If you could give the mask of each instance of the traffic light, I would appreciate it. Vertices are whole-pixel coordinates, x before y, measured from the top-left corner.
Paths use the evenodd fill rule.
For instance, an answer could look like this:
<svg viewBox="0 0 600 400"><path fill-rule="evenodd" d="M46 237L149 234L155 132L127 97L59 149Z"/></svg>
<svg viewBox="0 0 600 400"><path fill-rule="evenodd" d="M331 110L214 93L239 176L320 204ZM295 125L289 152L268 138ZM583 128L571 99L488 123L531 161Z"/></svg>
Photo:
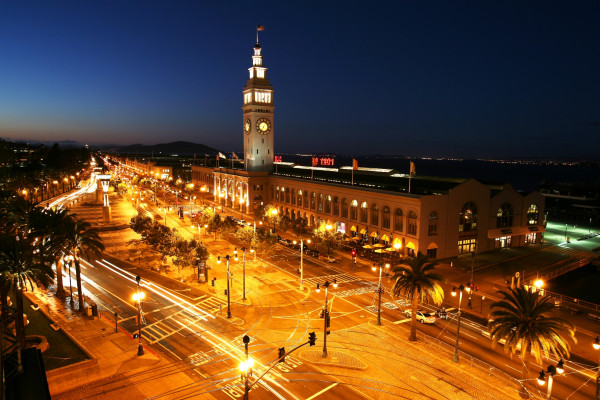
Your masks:
<svg viewBox="0 0 600 400"><path fill-rule="evenodd" d="M278 349L278 362L285 362L285 348L283 347Z"/></svg>
<svg viewBox="0 0 600 400"><path fill-rule="evenodd" d="M319 315L319 318L323 318L325 314L324 310L322 309Z"/></svg>
<svg viewBox="0 0 600 400"><path fill-rule="evenodd" d="M356 257L357 253L355 249L353 249L351 253L352 257Z"/></svg>
<svg viewBox="0 0 600 400"><path fill-rule="evenodd" d="M316 334L314 332L310 332L312 333L309 333L309 345L314 347L316 339Z"/></svg>

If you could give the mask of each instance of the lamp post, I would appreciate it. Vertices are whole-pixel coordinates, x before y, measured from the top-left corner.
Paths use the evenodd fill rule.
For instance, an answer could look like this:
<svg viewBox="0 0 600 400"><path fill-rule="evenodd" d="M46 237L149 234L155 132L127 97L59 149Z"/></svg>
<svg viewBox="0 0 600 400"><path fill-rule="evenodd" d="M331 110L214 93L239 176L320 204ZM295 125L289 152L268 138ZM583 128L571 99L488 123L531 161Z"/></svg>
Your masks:
<svg viewBox="0 0 600 400"><path fill-rule="evenodd" d="M302 237L300 240L300 285L299 289L303 291L303 259L304 241ZM306 243L310 243L310 239L308 239ZM294 244L298 243L295 241L293 241L293 245Z"/></svg>
<svg viewBox="0 0 600 400"><path fill-rule="evenodd" d="M562 374L564 371L564 364L562 359L560 359L556 366L551 365L547 367L546 371L541 370L539 377L537 378L539 386L543 386L545 383L545 375L548 374L548 383L546 399L549 400L551 399L553 380L554 375L558 374Z"/></svg>
<svg viewBox="0 0 600 400"><path fill-rule="evenodd" d="M461 310L462 294L465 289L464 285L460 285L458 289L459 289L459 299L457 315L458 316L457 327L457 334L455 347L455 351L453 357L453 361L457 363L459 362L459 357L458 353L459 341L460 326L461 318ZM456 296L456 287L454 287L452 291L452 296ZM470 290L469 286L466 290Z"/></svg>
<svg viewBox="0 0 600 400"><path fill-rule="evenodd" d="M246 334L242 339L245 347L245 360L241 362L239 367L242 376L245 380L245 386L243 400L249 400L249 376L252 376L252 368L254 363L253 359L248 357L248 346L250 339Z"/></svg>
<svg viewBox="0 0 600 400"><path fill-rule="evenodd" d="M333 284L327 281L321 285L326 289L325 290L325 307L323 311L324 325L324 343L322 357L325 358L327 357L327 349L326 345L327 333L328 335L327 329L330 324L328 308L328 289L332 284L334 288L337 288L337 281L334 277ZM316 292L319 293L320 291L320 285L317 283Z"/></svg>
<svg viewBox="0 0 600 400"><path fill-rule="evenodd" d="M382 285L382 276L383 266L381 262L380 261L379 268L379 272L378 295L378 308L377 321L377 325L381 325L381 299L383 290ZM389 269L390 268L390 264L386 263L384 268ZM374 264L371 270L376 271L376 267Z"/></svg>
<svg viewBox="0 0 600 400"><path fill-rule="evenodd" d="M276 208L272 208L271 211L272 216L273 220L273 234L275 231L275 219L278 213L278 210Z"/></svg>
<svg viewBox="0 0 600 400"><path fill-rule="evenodd" d="M226 274L227 280L227 291L226 289L227 295L227 319L231 318L230 296L230 276L229 263L230 257L231 256L227 255L223 257L226 259L227 271L227 276ZM218 256L217 261L217 263L221 264L221 256Z"/></svg>
<svg viewBox="0 0 600 400"><path fill-rule="evenodd" d="M246 251L246 247L242 247L242 253L243 273L243 293L242 300L246 300L245 293L245 266L246 260L245 255ZM235 248L234 253L237 261L237 248Z"/></svg>
<svg viewBox="0 0 600 400"><path fill-rule="evenodd" d="M133 299L137 302L138 310L138 351L137 355L141 357L144 353L142 342L142 319L141 302L145 295L144 293L139 290L140 276L136 276L137 288L137 292L133 295Z"/></svg>
<svg viewBox="0 0 600 400"><path fill-rule="evenodd" d="M565 224L565 241L567 237L567 232L568 224Z"/></svg>
<svg viewBox="0 0 600 400"><path fill-rule="evenodd" d="M596 395L595 400L600 400L600 358L599 360L596 378ZM597 336L594 341L593 346L594 350L600 350L600 337Z"/></svg>
<svg viewBox="0 0 600 400"><path fill-rule="evenodd" d="M73 306L74 301L73 298L72 287L71 268L72 262L73 264L74 257L73 255L69 255L65 258L68 260L69 266L69 280L70 298L70 302L72 308Z"/></svg>
<svg viewBox="0 0 600 400"><path fill-rule="evenodd" d="M328 256L329 256L331 252L330 253L331 243L330 232L332 228L332 225L330 224L326 224L325 228L326 228L328 243Z"/></svg>

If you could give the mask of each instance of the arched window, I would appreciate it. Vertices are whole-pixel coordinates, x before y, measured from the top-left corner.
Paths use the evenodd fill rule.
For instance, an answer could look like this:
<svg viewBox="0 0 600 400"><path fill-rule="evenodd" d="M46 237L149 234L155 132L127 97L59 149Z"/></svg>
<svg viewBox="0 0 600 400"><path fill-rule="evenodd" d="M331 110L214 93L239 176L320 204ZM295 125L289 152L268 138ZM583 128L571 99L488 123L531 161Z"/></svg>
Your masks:
<svg viewBox="0 0 600 400"><path fill-rule="evenodd" d="M333 200L333 215L338 216L339 214L339 204L338 197L334 197Z"/></svg>
<svg viewBox="0 0 600 400"><path fill-rule="evenodd" d="M309 202L309 195L310 197L309 193L306 193L303 197L304 204L304 208L308 208Z"/></svg>
<svg viewBox="0 0 600 400"><path fill-rule="evenodd" d="M497 228L510 227L512 226L513 213L513 209L511 204L505 202L498 208L497 213Z"/></svg>
<svg viewBox="0 0 600 400"><path fill-rule="evenodd" d="M390 227L390 209L388 206L384 206L382 214L382 227L386 229L389 229Z"/></svg>
<svg viewBox="0 0 600 400"><path fill-rule="evenodd" d="M361 202L360 222L367 224L368 222L368 207L367 202L363 202L362 204Z"/></svg>
<svg viewBox="0 0 600 400"><path fill-rule="evenodd" d="M310 209L313 210L315 209L316 203L316 193L312 192L310 196Z"/></svg>
<svg viewBox="0 0 600 400"><path fill-rule="evenodd" d="M277 187L275 189L275 200L279 200L279 193L280 189L281 188Z"/></svg>
<svg viewBox="0 0 600 400"><path fill-rule="evenodd" d="M341 217L344 218L348 218L348 206L346 198L342 198L341 205Z"/></svg>
<svg viewBox="0 0 600 400"><path fill-rule="evenodd" d="M531 204L527 212L527 224L530 225L537 225L539 220L539 210L537 205L535 204Z"/></svg>
<svg viewBox="0 0 600 400"><path fill-rule="evenodd" d="M436 212L434 210L429 216L428 236L432 236L437 235L437 231L438 217Z"/></svg>
<svg viewBox="0 0 600 400"><path fill-rule="evenodd" d="M298 190L297 193L297 203L298 207L301 207L302 205L302 200L303 194L302 190Z"/></svg>
<svg viewBox="0 0 600 400"><path fill-rule="evenodd" d="M332 199L330 195L329 194L326 198L325 205L325 213L330 214L331 212L331 201Z"/></svg>
<svg viewBox="0 0 600 400"><path fill-rule="evenodd" d="M414 211L410 211L407 216L407 234L416 236L417 234L417 215Z"/></svg>
<svg viewBox="0 0 600 400"><path fill-rule="evenodd" d="M403 230L403 213L402 209L398 208L395 210L394 217L394 230L400 232L404 231Z"/></svg>
<svg viewBox="0 0 600 400"><path fill-rule="evenodd" d="M378 226L379 224L379 209L377 204L372 204L371 211L371 225Z"/></svg>
<svg viewBox="0 0 600 400"><path fill-rule="evenodd" d="M353 220L357 220L358 218L358 204L357 200L352 200L350 208L351 208L350 213L350 219Z"/></svg>
<svg viewBox="0 0 600 400"><path fill-rule="evenodd" d="M288 205L290 202L290 189L288 188L286 189L285 190L285 201Z"/></svg>
<svg viewBox="0 0 600 400"><path fill-rule="evenodd" d="M291 189L291 204L293 205L297 204L296 203L297 196L296 191L295 189Z"/></svg>
<svg viewBox="0 0 600 400"><path fill-rule="evenodd" d="M319 194L318 197L317 207L317 211L321 213L323 212L323 194Z"/></svg>
<svg viewBox="0 0 600 400"><path fill-rule="evenodd" d="M477 210L476 205L472 202L467 202L463 207L460 213L459 224L459 232L467 232L477 230Z"/></svg>

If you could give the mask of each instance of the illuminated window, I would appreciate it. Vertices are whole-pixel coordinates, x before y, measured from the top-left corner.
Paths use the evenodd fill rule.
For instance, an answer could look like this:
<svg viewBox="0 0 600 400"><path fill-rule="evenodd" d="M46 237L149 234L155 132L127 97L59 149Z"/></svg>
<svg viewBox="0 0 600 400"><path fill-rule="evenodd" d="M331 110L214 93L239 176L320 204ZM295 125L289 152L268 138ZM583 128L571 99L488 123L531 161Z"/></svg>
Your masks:
<svg viewBox="0 0 600 400"><path fill-rule="evenodd" d="M302 190L298 190L297 195L297 203L300 208L302 205Z"/></svg>
<svg viewBox="0 0 600 400"><path fill-rule="evenodd" d="M312 192L310 198L310 209L313 210L315 209L316 203L316 193Z"/></svg>
<svg viewBox="0 0 600 400"><path fill-rule="evenodd" d="M317 208L318 212L323 212L323 195L321 194L319 194L318 199Z"/></svg>
<svg viewBox="0 0 600 400"><path fill-rule="evenodd" d="M350 218L353 220L357 220L358 218L358 204L357 200L353 200L351 203Z"/></svg>
<svg viewBox="0 0 600 400"><path fill-rule="evenodd" d="M280 188L278 187L276 187L275 192L275 199L278 200L279 200L279 192Z"/></svg>
<svg viewBox="0 0 600 400"><path fill-rule="evenodd" d="M539 215L538 206L535 204L531 204L527 212L527 224L530 225L537 225L539 220Z"/></svg>
<svg viewBox="0 0 600 400"><path fill-rule="evenodd" d="M360 222L367 224L368 222L368 209L367 202L363 202L362 204L361 202L361 208L360 215L361 213Z"/></svg>
<svg viewBox="0 0 600 400"><path fill-rule="evenodd" d="M382 214L382 227L386 229L389 229L390 227L390 209L388 206L384 206Z"/></svg>
<svg viewBox="0 0 600 400"><path fill-rule="evenodd" d="M429 216L428 236L432 236L437 235L437 231L438 217L436 212L432 212Z"/></svg>
<svg viewBox="0 0 600 400"><path fill-rule="evenodd" d="M469 238L471 239L459 240L458 243L458 254L476 253L477 243L477 239L473 238Z"/></svg>
<svg viewBox="0 0 600 400"><path fill-rule="evenodd" d="M476 205L472 202L467 202L463 207L460 213L459 220L459 232L466 232L473 231L477 230L477 210Z"/></svg>
<svg viewBox="0 0 600 400"><path fill-rule="evenodd" d="M417 235L417 215L414 211L410 211L408 215L407 216L407 234L412 235Z"/></svg>
<svg viewBox="0 0 600 400"><path fill-rule="evenodd" d="M497 228L510 227L512 226L513 214L513 208L511 204L507 203L503 203L497 210Z"/></svg>
<svg viewBox="0 0 600 400"><path fill-rule="evenodd" d="M398 208L395 210L394 217L394 230L400 232L404 231L403 230L403 213L402 209Z"/></svg>
<svg viewBox="0 0 600 400"><path fill-rule="evenodd" d="M378 226L379 224L379 209L377 204L372 204L371 211L371 225Z"/></svg>
<svg viewBox="0 0 600 400"><path fill-rule="evenodd" d="M348 207L347 200L344 198L342 198L341 205L341 217L343 218L347 218L348 216Z"/></svg>
<svg viewBox="0 0 600 400"><path fill-rule="evenodd" d="M330 214L331 212L331 200L332 200L331 196L328 195L326 199L325 206L325 213Z"/></svg>

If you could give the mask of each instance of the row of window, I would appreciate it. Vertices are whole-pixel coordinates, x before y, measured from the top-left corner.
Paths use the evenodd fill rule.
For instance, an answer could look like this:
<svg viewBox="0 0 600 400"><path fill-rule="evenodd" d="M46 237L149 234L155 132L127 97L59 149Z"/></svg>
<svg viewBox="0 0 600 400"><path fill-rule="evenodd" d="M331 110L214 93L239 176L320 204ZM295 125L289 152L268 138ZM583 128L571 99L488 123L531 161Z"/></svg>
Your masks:
<svg viewBox="0 0 600 400"><path fill-rule="evenodd" d="M477 230L477 206L472 202L467 202L463 207L460 214L459 225L459 232L468 232ZM498 209L496 215L496 228L510 227L513 226L513 206L509 203L503 203ZM539 207L535 204L531 204L528 209L527 214L527 225L537 225L539 221Z"/></svg>
<svg viewBox="0 0 600 400"><path fill-rule="evenodd" d="M384 206L381 210L377 204L372 204L370 208L366 202L359 203L357 200L348 201L348 199L335 197L314 193L305 193L301 190L290 190L285 188L271 187L271 193L273 200L294 205L326 214L337 216L361 223L368 224L375 226L380 226L385 229L390 229L392 221L391 210L389 206ZM404 228L404 213L402 209L396 207L393 217L393 231L402 232ZM410 235L417 235L417 221L418 217L415 211L411 211L406 215L407 221L407 229L406 233ZM437 225L437 215L436 217L436 227ZM434 228L435 233L438 228Z"/></svg>

